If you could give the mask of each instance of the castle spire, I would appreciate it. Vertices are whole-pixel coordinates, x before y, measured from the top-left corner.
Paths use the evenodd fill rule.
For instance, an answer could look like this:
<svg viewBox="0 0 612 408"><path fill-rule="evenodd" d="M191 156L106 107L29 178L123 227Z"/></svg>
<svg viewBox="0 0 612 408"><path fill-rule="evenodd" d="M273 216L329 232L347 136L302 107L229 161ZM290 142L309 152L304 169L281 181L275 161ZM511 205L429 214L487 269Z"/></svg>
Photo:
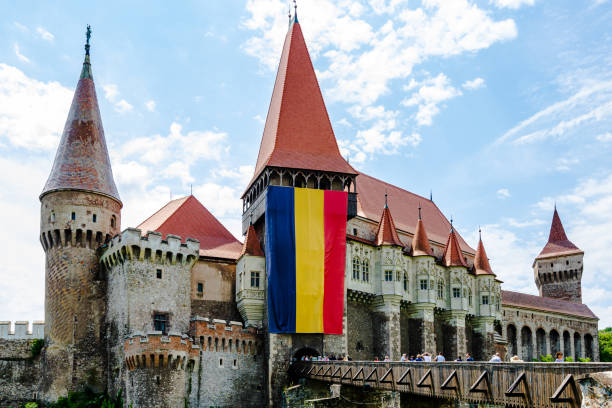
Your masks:
<svg viewBox="0 0 612 408"><path fill-rule="evenodd" d="M555 202L555 206L549 234L548 242L536 258L536 259L549 257L561 254L582 253L583 251L581 250L567 238L565 231L557 210Z"/></svg>
<svg viewBox="0 0 612 408"><path fill-rule="evenodd" d="M419 213L414 235L412 241L411 248L412 252L412 256L420 256L425 255L432 256L432 251L423 221L421 215L421 207L419 203Z"/></svg>
<svg viewBox="0 0 612 408"><path fill-rule="evenodd" d="M108 196L120 202L120 198L114 181L105 139L91 68L89 51L90 47L91 28L87 25L84 63L53 165L51 172L40 197L54 191L65 190L72 190L89 191Z"/></svg>
<svg viewBox="0 0 612 408"><path fill-rule="evenodd" d="M255 230L254 226L251 224L248 229L246 237L239 258L244 255L257 256L263 257L264 253L261 248L260 243Z"/></svg>
<svg viewBox="0 0 612 408"><path fill-rule="evenodd" d="M275 167L323 171L355 175L356 172L341 155L336 140L303 35L296 14L286 36L276 78L253 177L246 191L267 166Z"/></svg>
<svg viewBox="0 0 612 408"><path fill-rule="evenodd" d="M452 224L452 218L451 221L451 229L447 241L442 260L443 266L462 266L466 267L468 266L463 256L458 240L457 235Z"/></svg>
<svg viewBox="0 0 612 408"><path fill-rule="evenodd" d="M474 273L477 275L495 275L492 270L482 241L480 227L479 229L479 241L476 252L474 260Z"/></svg>
<svg viewBox="0 0 612 408"><path fill-rule="evenodd" d="M385 206L380 220L376 237L376 246L385 245L391 245L404 246L399 237L397 233L395 225L392 217L391 212L387 204L387 194L385 194Z"/></svg>

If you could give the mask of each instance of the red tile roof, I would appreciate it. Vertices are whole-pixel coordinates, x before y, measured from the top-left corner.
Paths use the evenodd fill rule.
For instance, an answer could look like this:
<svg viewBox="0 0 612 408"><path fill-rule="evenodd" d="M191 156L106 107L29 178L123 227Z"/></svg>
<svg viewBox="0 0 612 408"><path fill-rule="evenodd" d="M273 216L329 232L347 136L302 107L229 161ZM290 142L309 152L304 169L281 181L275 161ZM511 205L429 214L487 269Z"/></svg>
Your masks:
<svg viewBox="0 0 612 408"><path fill-rule="evenodd" d="M59 190L76 190L91 191L109 196L120 202L120 198L114 181L105 139L89 58L87 54L76 89L51 172L42 192L41 197L48 193Z"/></svg>
<svg viewBox="0 0 612 408"><path fill-rule="evenodd" d="M247 255L255 256L259 256L263 257L264 253L261 248L260 243L253 225L250 225L247 231L246 237L241 251L240 256Z"/></svg>
<svg viewBox="0 0 612 408"><path fill-rule="evenodd" d="M378 229L375 242L377 246L384 245L395 245L403 247L405 246L400 240L392 217L391 212L387 205L385 205L379 222Z"/></svg>
<svg viewBox="0 0 612 408"><path fill-rule="evenodd" d="M420 256L424 255L433 256L432 251L426 231L424 224L421 218L421 209L419 206L419 215L417 223L411 245L411 256Z"/></svg>
<svg viewBox="0 0 612 408"><path fill-rule="evenodd" d="M518 292L502 290L502 305L521 307L551 312L566 314L583 317L597 319L597 316L591 311L587 305L579 303L557 299L550 298L526 294Z"/></svg>
<svg viewBox="0 0 612 408"><path fill-rule="evenodd" d="M442 262L444 266L461 266L468 267L468 266L461 251L457 236L453 227L451 225L451 230L448 237L444 252L442 258Z"/></svg>
<svg viewBox="0 0 612 408"><path fill-rule="evenodd" d="M293 22L286 36L271 100L252 182L266 166L273 166L328 171L342 173L356 174L356 172L340 154L315 73L299 23Z"/></svg>
<svg viewBox="0 0 612 408"><path fill-rule="evenodd" d="M169 234L180 236L184 240L189 237L200 241L200 256L230 259L237 259L241 253L242 245L197 199L192 195L171 201L138 226L144 235L148 231L156 231L161 233L164 239Z"/></svg>
<svg viewBox="0 0 612 408"><path fill-rule="evenodd" d="M579 254L583 252L567 238L565 231L555 206L548 242L536 258L537 259L547 258L560 255Z"/></svg>
<svg viewBox="0 0 612 408"><path fill-rule="evenodd" d="M451 227L450 223L438 208L433 201L360 172L356 182L357 187L358 215L376 222L380 219L380 209L384 207L384 193L388 192L388 204L393 209L395 226L402 231L414 235L418 218L418 207L422 206L422 216L427 222L427 235L430 240L442 245L447 241L448 233ZM473 256L475 252L457 232L457 239L463 251Z"/></svg>
<svg viewBox="0 0 612 408"><path fill-rule="evenodd" d="M483 243L480 237L476 253L474 260L474 273L477 275L491 275L495 276L490 265Z"/></svg>

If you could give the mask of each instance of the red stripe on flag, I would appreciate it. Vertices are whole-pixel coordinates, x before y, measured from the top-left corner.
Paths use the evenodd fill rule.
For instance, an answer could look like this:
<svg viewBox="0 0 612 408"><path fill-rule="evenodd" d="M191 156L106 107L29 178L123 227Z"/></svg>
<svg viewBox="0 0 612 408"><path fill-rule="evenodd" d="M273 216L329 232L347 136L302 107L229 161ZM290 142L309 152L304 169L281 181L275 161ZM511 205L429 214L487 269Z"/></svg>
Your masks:
<svg viewBox="0 0 612 408"><path fill-rule="evenodd" d="M346 248L347 204L348 193L340 191L325 191L324 198L324 222L325 244L324 279L323 322L323 329L325 334L343 334L344 283Z"/></svg>

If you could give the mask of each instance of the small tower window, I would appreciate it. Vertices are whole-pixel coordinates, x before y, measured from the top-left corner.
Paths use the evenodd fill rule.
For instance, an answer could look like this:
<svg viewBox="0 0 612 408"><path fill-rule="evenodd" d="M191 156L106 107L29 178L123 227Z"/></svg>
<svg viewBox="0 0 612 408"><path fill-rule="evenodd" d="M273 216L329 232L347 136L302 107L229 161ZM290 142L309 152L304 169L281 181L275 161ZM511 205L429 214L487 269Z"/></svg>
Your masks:
<svg viewBox="0 0 612 408"><path fill-rule="evenodd" d="M56 220L54 211L51 211L50 218L50 222L52 223L56 222L54 221Z"/></svg>
<svg viewBox="0 0 612 408"><path fill-rule="evenodd" d="M369 280L369 261L366 259L365 258L362 262L362 279L364 282L368 282Z"/></svg>
<svg viewBox="0 0 612 408"><path fill-rule="evenodd" d="M75 212L72 212L71 215L71 220L75 220L76 219L76 215Z"/></svg>
<svg viewBox="0 0 612 408"><path fill-rule="evenodd" d="M93 214L92 219L92 220L95 224L97 221L97 215L95 214Z"/></svg>
<svg viewBox="0 0 612 408"><path fill-rule="evenodd" d="M198 282L197 285L197 292L200 297L203 295L203 291L204 285L202 282Z"/></svg>
<svg viewBox="0 0 612 408"><path fill-rule="evenodd" d="M483 295L482 298L482 305L488 305L489 303L489 296L487 295Z"/></svg>
<svg viewBox="0 0 612 408"><path fill-rule="evenodd" d="M251 274L251 287L254 288L259 288L260 286L260 272L256 272L252 271Z"/></svg>
<svg viewBox="0 0 612 408"><path fill-rule="evenodd" d="M156 271L156 275L157 279L161 279L162 277L162 271L161 269L157 269Z"/></svg>
<svg viewBox="0 0 612 408"><path fill-rule="evenodd" d="M454 287L453 290L453 298L460 298L461 296L461 292L460 288L458 288Z"/></svg>
<svg viewBox="0 0 612 408"><path fill-rule="evenodd" d="M426 280L420 280L420 289L423 290L427 290L428 286L428 281Z"/></svg>
<svg viewBox="0 0 612 408"><path fill-rule="evenodd" d="M168 330L168 315L163 313L158 313L154 314L154 330L159 331L161 331L164 335L167 334Z"/></svg>
<svg viewBox="0 0 612 408"><path fill-rule="evenodd" d="M386 270L384 274L385 278L385 281L389 282L393 280L393 272L390 270Z"/></svg>
<svg viewBox="0 0 612 408"><path fill-rule="evenodd" d="M111 228L115 228L116 222L116 217L114 214L111 218L110 222Z"/></svg>
<svg viewBox="0 0 612 408"><path fill-rule="evenodd" d="M223 360L221 357L219 360L219 366L222 367L223 365Z"/></svg>
<svg viewBox="0 0 612 408"><path fill-rule="evenodd" d="M354 236L358 236L358 232L357 228L353 228L353 234Z"/></svg>
<svg viewBox="0 0 612 408"><path fill-rule="evenodd" d="M353 261L352 278L356 280L359 280L360 276L360 262L358 258L354 256Z"/></svg>

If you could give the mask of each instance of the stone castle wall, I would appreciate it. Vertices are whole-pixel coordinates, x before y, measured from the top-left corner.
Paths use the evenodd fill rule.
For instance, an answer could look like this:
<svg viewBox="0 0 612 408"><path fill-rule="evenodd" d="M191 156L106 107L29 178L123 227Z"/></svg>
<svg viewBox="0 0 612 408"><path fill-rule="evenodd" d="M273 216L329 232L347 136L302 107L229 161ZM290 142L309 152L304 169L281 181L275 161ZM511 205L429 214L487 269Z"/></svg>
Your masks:
<svg viewBox="0 0 612 408"><path fill-rule="evenodd" d="M36 339L44 339L44 322L37 321L33 321L31 330L28 329L29 323L28 321L16 321L14 324L14 331L11 331L11 321L0 321L0 339L11 340Z"/></svg>
<svg viewBox="0 0 612 408"><path fill-rule="evenodd" d="M41 376L40 357L33 357L31 349L32 340L28 339L14 339L9 340L0 338L0 407L18 406L20 404L37 399L39 395L39 383Z"/></svg>

